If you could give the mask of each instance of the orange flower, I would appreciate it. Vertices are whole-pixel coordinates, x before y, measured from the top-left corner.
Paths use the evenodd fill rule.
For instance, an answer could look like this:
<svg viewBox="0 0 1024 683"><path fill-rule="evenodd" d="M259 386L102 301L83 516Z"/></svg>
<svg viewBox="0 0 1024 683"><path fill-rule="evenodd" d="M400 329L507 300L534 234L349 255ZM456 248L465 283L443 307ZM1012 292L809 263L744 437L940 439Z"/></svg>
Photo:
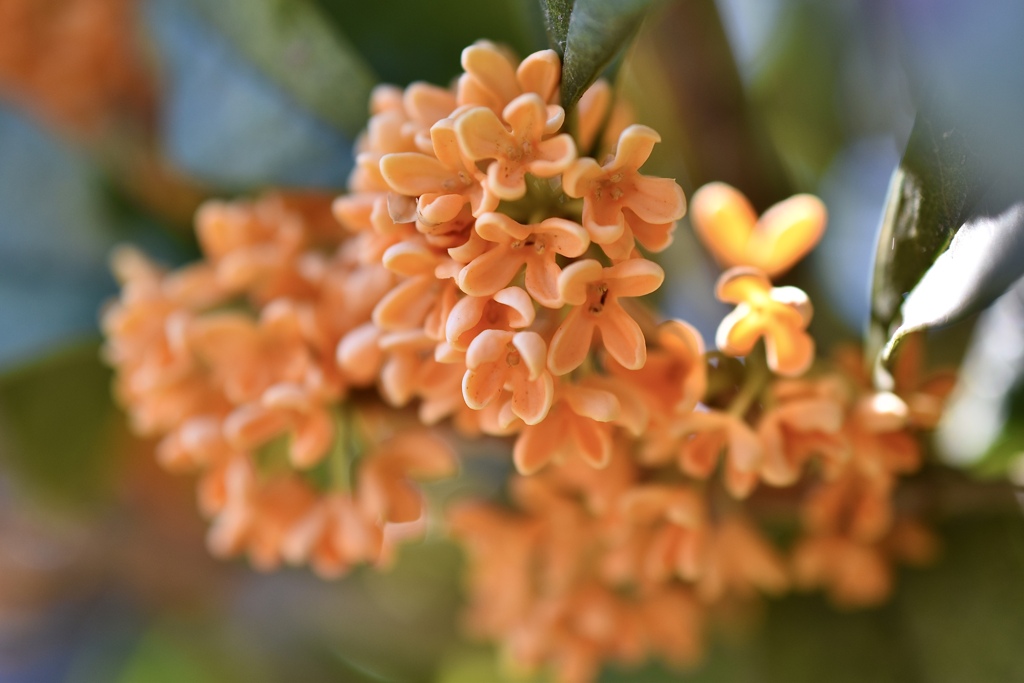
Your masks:
<svg viewBox="0 0 1024 683"><path fill-rule="evenodd" d="M697 479L708 479L712 474L724 449L726 455L725 484L730 493L738 498L743 498L750 494L759 479L757 470L762 460L762 448L756 434L744 421L728 413L713 411L691 413L680 421L676 429L682 440L678 458L679 467L685 473Z"/></svg>
<svg viewBox="0 0 1024 683"><path fill-rule="evenodd" d="M541 178L548 178L561 174L576 157L575 145L570 134L561 134L545 139L548 114L543 100L535 94L527 93L514 99L504 108L501 120L490 108L477 107L462 113L457 117L455 126L460 146L466 157L475 162L489 161L485 182L488 190L503 200L517 200L526 194L525 173ZM509 131L502 119L511 127Z"/></svg>
<svg viewBox="0 0 1024 683"><path fill-rule="evenodd" d="M471 261L459 272L458 283L463 291L473 296L489 296L509 284L525 264L525 286L530 295L541 305L551 308L559 308L562 304L558 283L561 270L555 261L558 255L574 258L583 254L589 245L587 234L579 225L561 218L549 218L536 225L522 225L501 213L487 213L477 219L475 230L483 239L496 245Z"/></svg>
<svg viewBox="0 0 1024 683"><path fill-rule="evenodd" d="M723 183L717 182L703 186L692 197L691 221L698 236L722 267L749 266L762 270L771 278L788 270L817 244L824 232L827 219L826 207L818 198L807 194L796 195L771 207L759 219L745 197L736 189Z"/></svg>
<svg viewBox="0 0 1024 683"><path fill-rule="evenodd" d="M491 296L467 296L462 298L451 310L447 318L445 332L447 341L455 350L465 351L473 340L485 330L521 329L530 326L535 320L535 311L533 303L526 291L518 287L509 287L496 292Z"/></svg>
<svg viewBox="0 0 1024 683"><path fill-rule="evenodd" d="M465 160L459 148L453 120L444 119L434 124L430 131L433 152L435 156L412 152L389 154L382 157L380 163L381 174L391 188L401 194L417 198L417 220L430 228L453 221L468 203L474 216L496 209L500 198L490 192L481 182L483 175Z"/></svg>
<svg viewBox="0 0 1024 683"><path fill-rule="evenodd" d="M617 398L609 392L575 385L564 385L559 388L559 394L546 419L535 425L524 429L517 440L513 452L513 457L518 473L527 475L538 471L550 462L578 455L594 468L604 468L611 462L613 451L613 437L610 423L620 415L621 408Z"/></svg>
<svg viewBox="0 0 1024 683"><path fill-rule="evenodd" d="M688 414L704 396L707 385L707 375L704 357L704 344L698 332L691 325L679 320L669 320L660 324L657 331L657 347L649 350L646 364L640 370L625 370L622 366L610 359L604 363L610 372L641 391L654 421L666 426L674 422L678 416Z"/></svg>
<svg viewBox="0 0 1024 683"><path fill-rule="evenodd" d="M595 331L600 331L603 344L610 355L625 368L633 370L643 367L647 357L646 342L639 325L623 308L618 299L647 295L659 288L664 279L664 272L656 263L642 259L633 259L605 268L596 260L590 259L574 263L563 270L559 278L559 290L562 300L573 307L552 338L548 361L548 366L556 376L565 375L580 366L588 355Z"/></svg>
<svg viewBox="0 0 1024 683"><path fill-rule="evenodd" d="M648 159L655 143L661 141L658 133L647 126L631 125L621 133L614 157L602 167L593 158L581 158L564 172L563 189L569 197L584 198L583 223L594 242L601 245L612 259L628 258L632 250L634 234L651 251L661 251L669 245L675 222L685 214L686 204L682 190L673 179L648 177L639 173L639 169Z"/></svg>
<svg viewBox="0 0 1024 683"><path fill-rule="evenodd" d="M517 332L497 330L485 330L473 340L466 353L466 372L463 382L463 394L468 407L481 410L497 397L507 384L512 392L511 411L528 425L535 425L545 419L551 406L554 394L553 380L545 367L547 348L543 339L536 332Z"/></svg>
<svg viewBox="0 0 1024 683"><path fill-rule="evenodd" d="M697 595L707 602L714 602L732 593L742 596L748 596L759 590L769 594L777 595L786 591L790 586L789 571L781 557L756 528L742 518L730 517L719 524L711 534L700 579L697 585Z"/></svg>
<svg viewBox="0 0 1024 683"><path fill-rule="evenodd" d="M800 541L794 549L792 561L794 576L799 587L805 590L821 587L826 588L833 601L840 605L850 607L864 607L878 604L886 599L892 590L893 573L889 562L875 546L840 536L815 536Z"/></svg>
<svg viewBox="0 0 1024 683"><path fill-rule="evenodd" d="M361 461L356 490L359 507L368 518L382 524L411 522L423 517L422 493L411 483L444 479L455 474L457 467L454 453L448 444L425 429L405 431L384 441Z"/></svg>
<svg viewBox="0 0 1024 683"><path fill-rule="evenodd" d="M781 402L767 410L762 416L757 426L758 435L765 452L761 475L766 482L774 486L788 486L797 481L806 462L815 455L822 456L829 462L838 463L849 457L850 447L842 432L846 417L846 406L841 397L833 393L833 386L827 382L801 382L803 392L795 393L796 387L787 387L788 396L781 396Z"/></svg>
<svg viewBox="0 0 1024 683"><path fill-rule="evenodd" d="M924 333L917 333L905 336L899 347L893 368L894 390L907 404L909 422L920 429L934 429L942 417L946 402L957 383L956 372L940 370L924 376Z"/></svg>
<svg viewBox="0 0 1024 683"><path fill-rule="evenodd" d="M652 581L662 583L675 576L692 581L699 578L703 565L707 539L706 526L707 504L700 492L690 487L648 484L634 487L622 499L623 514L635 525L657 526L642 559L644 574Z"/></svg>
<svg viewBox="0 0 1024 683"><path fill-rule="evenodd" d="M561 64L557 54L552 50L544 50L531 54L516 67L514 55L489 41L479 41L463 50L461 57L461 64L465 72L458 80L458 106L483 105L498 114L516 97L524 93L534 93L544 102L550 102L555 98L557 86L560 80Z"/></svg>
<svg viewBox="0 0 1024 683"><path fill-rule="evenodd" d="M768 364L774 373L789 376L800 375L808 369L814 358L814 342L805 330L811 319L813 310L807 295L795 287L774 287L762 272L750 268L732 268L721 275L716 286L716 296L722 301L737 304L737 308L724 319L717 330L716 343L721 351L731 356L745 356L750 354L759 338L764 337Z"/></svg>

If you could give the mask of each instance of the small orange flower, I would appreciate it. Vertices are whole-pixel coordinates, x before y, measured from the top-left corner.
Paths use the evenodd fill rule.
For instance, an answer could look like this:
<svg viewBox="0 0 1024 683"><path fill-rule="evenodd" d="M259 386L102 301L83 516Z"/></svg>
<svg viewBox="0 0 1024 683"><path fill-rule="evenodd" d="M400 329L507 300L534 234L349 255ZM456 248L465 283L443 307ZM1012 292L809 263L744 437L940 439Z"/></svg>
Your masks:
<svg viewBox="0 0 1024 683"><path fill-rule="evenodd" d="M822 456L830 462L841 462L849 456L849 445L841 433L845 419L845 406L833 397L819 394L809 394L784 401L766 411L756 427L765 455L761 475L766 482L774 486L787 486L797 482L806 462L813 456Z"/></svg>
<svg viewBox="0 0 1024 683"><path fill-rule="evenodd" d="M744 519L737 517L728 517L712 531L708 545L703 570L696 588L699 597L708 602L714 602L731 593L749 596L757 590L774 595L784 593L790 586L789 572L784 562L772 545L768 543L758 529Z"/></svg>
<svg viewBox="0 0 1024 683"><path fill-rule="evenodd" d="M750 494L759 479L757 470L762 458L762 449L758 437L746 422L731 414L714 411L694 412L681 420L678 429L683 439L678 458L679 467L685 473L697 479L708 479L712 474L724 449L726 455L725 484L730 493L738 498L743 498Z"/></svg>
<svg viewBox="0 0 1024 683"><path fill-rule="evenodd" d="M475 296L488 296L507 286L522 267L526 265L525 288L540 305L558 309L562 304L558 283L561 270L555 261L558 255L574 258L583 254L589 245L587 234L579 225L561 218L549 218L536 225L522 225L501 213L487 213L478 218L475 229L480 237L496 246L478 256L462 269L458 277L459 286L466 293Z"/></svg>
<svg viewBox="0 0 1024 683"><path fill-rule="evenodd" d="M547 103L555 98L557 86L560 80L561 65L558 55L552 50L544 50L531 54L517 66L515 57L508 51L488 41L480 41L462 50L461 64L465 72L458 80L458 106L479 105L488 107L498 114L516 97L524 93L534 93Z"/></svg>
<svg viewBox="0 0 1024 683"><path fill-rule="evenodd" d="M603 166L591 158L581 158L565 171L562 187L568 196L584 199L583 224L594 242L601 245L612 259L627 258L632 250L634 234L651 251L662 251L671 241L671 232L675 223L685 214L686 204L682 190L673 179L643 176L638 170L647 160L660 137L652 128L632 124L621 133L614 157Z"/></svg>
<svg viewBox="0 0 1024 683"><path fill-rule="evenodd" d="M464 112L457 117L455 126L460 146L466 157L475 162L488 161L486 184L489 191L503 200L521 199L526 193L525 173L541 178L550 178L563 172L576 157L575 143L569 134L561 134L545 139L547 123L547 111L543 100L535 94L527 93L514 99L504 108L501 120L490 108L478 107ZM511 127L509 131L502 119Z"/></svg>
<svg viewBox="0 0 1024 683"><path fill-rule="evenodd" d="M448 316L445 330L447 342L456 350L465 351L469 345L479 334L488 329L521 329L530 326L535 320L535 311L533 302L525 291L518 287L508 287L488 296L477 297L473 296L465 296L453 307Z"/></svg>
<svg viewBox="0 0 1024 683"><path fill-rule="evenodd" d="M411 522L423 517L423 495L412 481L422 482L443 479L454 475L457 469L455 455L448 444L425 429L405 431L384 441L362 460L357 481L357 499L364 516L381 524Z"/></svg>
<svg viewBox="0 0 1024 683"><path fill-rule="evenodd" d="M659 325L657 333L657 347L648 351L648 357L644 367L638 370L626 370L610 359L605 363L609 371L642 391L653 418L658 423L667 425L674 422L678 417L689 413L704 396L707 385L707 375L704 357L704 344L698 332L691 325L679 320L668 320Z"/></svg>
<svg viewBox="0 0 1024 683"><path fill-rule="evenodd" d="M400 194L417 198L417 220L430 228L453 221L468 203L474 216L496 209L500 198L490 192L481 182L483 175L464 159L458 145L453 119L444 119L433 125L430 131L434 156L412 152L389 154L382 157L380 163L381 174L391 188Z"/></svg>
<svg viewBox="0 0 1024 683"><path fill-rule="evenodd" d="M611 392L574 385L559 386L559 395L545 421L523 430L516 442L513 453L514 462L519 473L525 475L536 472L552 461L557 461L567 457L579 456L594 468L606 468L613 456L613 438L611 422L619 417L621 408L617 398Z"/></svg>
<svg viewBox="0 0 1024 683"><path fill-rule="evenodd" d="M717 182L703 186L692 197L691 221L698 236L722 267L749 266L762 270L771 278L788 270L814 247L823 235L827 220L827 210L819 198L806 194L796 195L771 207L759 219L746 198L736 189L723 183Z"/></svg>
<svg viewBox="0 0 1024 683"><path fill-rule="evenodd" d="M498 396L507 384L512 392L511 411L528 425L534 425L545 419L551 406L554 394L554 384L550 374L545 367L547 348L543 339L536 332L517 332L497 330L485 330L470 343L466 355L466 372L463 382L463 394L468 407L479 410L485 407Z"/></svg>
<svg viewBox="0 0 1024 683"><path fill-rule="evenodd" d="M595 331L600 331L603 343L609 354L625 368L635 370L643 367L647 357L646 342L639 325L623 308L618 299L647 295L659 288L664 279L664 271L655 263L642 259L633 259L605 268L596 260L589 259L574 263L563 270L559 278L559 290L563 301L573 307L552 338L548 362L548 366L556 376L565 375L580 366L588 355Z"/></svg>
<svg viewBox="0 0 1024 683"><path fill-rule="evenodd" d="M774 373L789 376L800 375L808 369L814 358L814 341L805 331L813 313L810 301L803 291L794 287L774 287L762 272L751 268L732 268L721 275L716 286L716 296L722 301L737 304L737 308L724 318L717 331L716 342L721 352L734 356L746 356L752 351L758 339L764 337L768 364Z"/></svg>

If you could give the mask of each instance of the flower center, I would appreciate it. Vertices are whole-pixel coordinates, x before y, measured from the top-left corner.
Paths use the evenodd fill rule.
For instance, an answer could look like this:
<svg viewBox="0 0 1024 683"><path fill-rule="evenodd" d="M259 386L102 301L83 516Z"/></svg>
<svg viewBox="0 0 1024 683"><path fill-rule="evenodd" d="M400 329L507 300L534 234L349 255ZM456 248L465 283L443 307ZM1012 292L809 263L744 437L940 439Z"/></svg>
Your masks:
<svg viewBox="0 0 1024 683"><path fill-rule="evenodd" d="M506 364L512 369L520 364L521 358L518 350L511 342L507 346Z"/></svg>
<svg viewBox="0 0 1024 683"><path fill-rule="evenodd" d="M588 312L594 315L600 314L603 310L606 304L609 294L609 288L607 284L603 282L588 284L587 293L587 308Z"/></svg>

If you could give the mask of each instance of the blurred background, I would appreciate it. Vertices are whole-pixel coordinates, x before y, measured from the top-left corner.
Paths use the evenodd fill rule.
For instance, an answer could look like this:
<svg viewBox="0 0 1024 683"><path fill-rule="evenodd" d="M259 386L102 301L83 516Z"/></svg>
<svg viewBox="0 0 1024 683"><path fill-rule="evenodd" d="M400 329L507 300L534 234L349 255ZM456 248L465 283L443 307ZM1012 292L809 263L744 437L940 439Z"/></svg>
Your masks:
<svg viewBox="0 0 1024 683"><path fill-rule="evenodd" d="M279 185L343 190L372 85L426 80L445 85L459 72L460 49L482 37L508 44L522 55L547 46L539 5L528 0L380 0L0 0L0 681L102 683L331 681L472 683L501 680L492 651L459 634L460 553L440 538L404 549L394 570L382 575L366 570L330 583L299 570L260 575L243 564L209 559L191 482L160 471L148 444L133 437L110 395L110 372L100 361L97 316L116 291L106 260L114 244L132 243L171 266L197 256L189 220L203 198L245 195ZM616 64L618 89L663 137L649 168L677 179L687 192L719 179L742 189L760 211L795 192L817 192L830 208L830 225L822 244L791 277L816 301L815 333L824 346L861 339L867 325L875 238L891 180L923 101L997 122L1019 112L1024 6L1011 0L976 3L935 0L668 0L656 5L633 46ZM766 605L758 629L720 635L703 667L689 674L608 672L605 681L1024 681L1024 529L1012 487L982 475L1002 475L1018 461L1024 429L1019 357L993 359L975 346L970 372L1001 375L1001 388L984 394L954 431L974 433L979 415L990 417L985 432L956 455L961 470L929 471L926 493L944 534L943 560L929 569L904 571L896 598L881 609L840 614L818 597L796 597ZM711 295L717 270L684 224L662 261L670 278L659 302L666 313L689 320L710 340L725 310ZM932 355L946 365L960 362L977 318L932 336ZM1004 136L979 143L996 170L1016 160L1024 139ZM1020 310L1010 311L1007 334L1021 336Z"/></svg>

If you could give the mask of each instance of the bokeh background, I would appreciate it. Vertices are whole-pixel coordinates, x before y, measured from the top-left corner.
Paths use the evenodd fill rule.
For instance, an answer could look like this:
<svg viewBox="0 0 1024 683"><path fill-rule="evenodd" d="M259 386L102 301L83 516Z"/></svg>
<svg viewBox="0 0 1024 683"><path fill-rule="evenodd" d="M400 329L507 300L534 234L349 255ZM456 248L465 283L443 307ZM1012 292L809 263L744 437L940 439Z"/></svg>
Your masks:
<svg viewBox="0 0 1024 683"><path fill-rule="evenodd" d="M196 256L190 214L204 198L251 194L277 185L342 190L373 83L447 82L459 72L459 51L480 37L508 43L522 54L547 47L539 6L529 0L378 0L0 0L0 682L132 683L321 681L474 683L501 680L493 652L459 633L460 553L436 536L403 550L396 567L384 575L365 570L331 583L297 570L267 575L209 558L190 482L159 471L148 443L133 438L110 396L110 372L101 362L97 316L116 290L106 262L113 245L132 242L171 266ZM1024 6L1008 0L965 3L954 0L667 0L657 5L631 49L616 63L618 89L664 137L651 166L691 190L714 179L740 187L760 210L795 192L817 192L832 218L824 241L793 277L816 301L815 334L824 346L861 339L867 324L875 240L889 182L923 102L1000 121L1005 112L1019 112ZM1016 379L1022 355L1005 344L966 369L1001 376L1000 390L981 380L981 397L948 432L976 437L950 455L958 467L929 469L912 483L939 520L945 551L935 567L904 571L895 599L882 608L843 614L818 597L796 597L766 605L745 629L719 632L704 666L691 673L607 671L605 681L1024 681L1024 528L1012 485L999 478L1018 460L1024 428ZM684 224L662 262L670 277L659 302L666 313L689 320L709 339L725 310L711 295L717 271ZM432 491L440 499L495 486L505 467L501 453L481 454L459 483ZM930 339L938 363L957 364L970 346L976 317ZM283 41L274 26L317 16L321 40L305 46ZM984 152L1006 173L1024 140L1003 135ZM325 39L343 57L326 69L306 68ZM1024 330L1018 311L1007 335Z"/></svg>

